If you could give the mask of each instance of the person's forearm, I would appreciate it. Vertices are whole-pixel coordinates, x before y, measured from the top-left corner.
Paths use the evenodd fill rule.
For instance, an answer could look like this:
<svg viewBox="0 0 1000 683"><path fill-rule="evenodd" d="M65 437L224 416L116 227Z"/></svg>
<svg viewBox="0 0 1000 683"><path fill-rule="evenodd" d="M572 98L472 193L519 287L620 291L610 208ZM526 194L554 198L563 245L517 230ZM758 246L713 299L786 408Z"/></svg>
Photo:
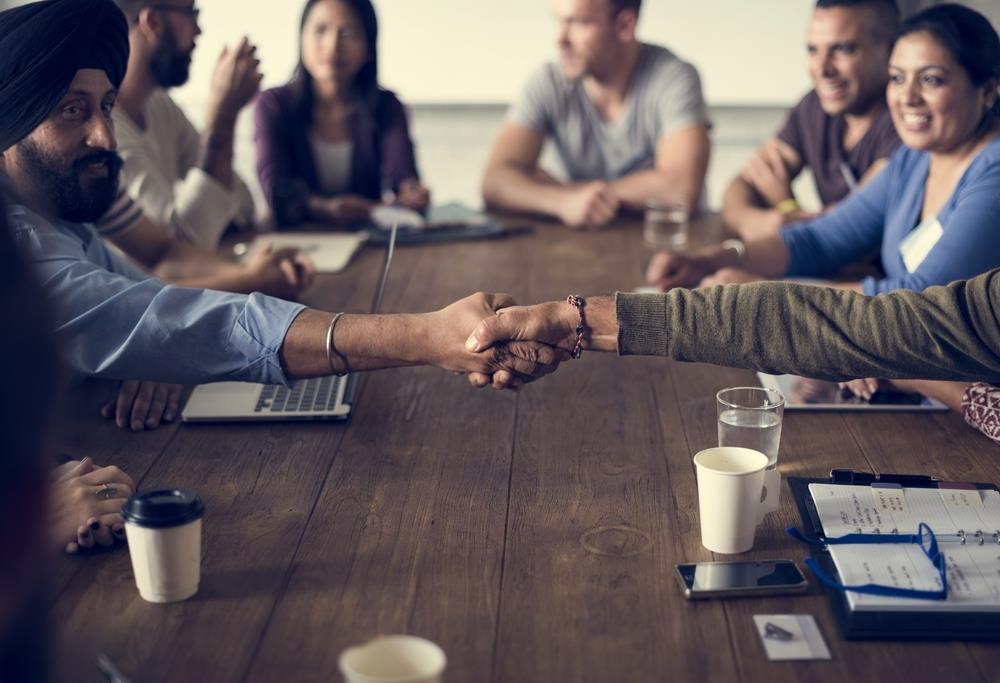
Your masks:
<svg viewBox="0 0 1000 683"><path fill-rule="evenodd" d="M331 354L332 368L327 358L326 336L333 314L307 308L295 320L289 328L280 352L281 361L289 378L296 379L329 375L334 372L366 370L422 364L427 362L426 341L431 335L426 324L426 316L419 314L371 315L344 315L338 320L335 330L333 347L335 352Z"/></svg>
<svg viewBox="0 0 1000 683"><path fill-rule="evenodd" d="M721 214L724 224L745 239L752 239L773 234L783 223L781 215L775 209L767 207L753 187L740 177L736 177L729 185L724 195Z"/></svg>
<svg viewBox="0 0 1000 683"><path fill-rule="evenodd" d="M551 216L558 215L559 206L565 197L565 186L560 183L541 180L535 177L535 171L530 171L507 165L496 165L487 169L483 183L483 196L488 208L536 213Z"/></svg>
<svg viewBox="0 0 1000 683"><path fill-rule="evenodd" d="M625 207L633 211L643 210L647 202L663 198L666 196L675 197L683 200L689 215L695 215L699 208L703 184L691 174L672 174L662 170L650 169L627 175L612 182L611 186Z"/></svg>
<svg viewBox="0 0 1000 683"><path fill-rule="evenodd" d="M970 382L957 382L922 380L897 380L891 383L902 391L915 392L927 397L933 398L945 404L950 409L962 413L962 398Z"/></svg>
<svg viewBox="0 0 1000 683"><path fill-rule="evenodd" d="M873 297L825 288L782 283L760 283L688 290L676 289L662 295L617 294L617 302L620 354L666 355L679 360L749 368L772 373L789 373L830 380L845 380L858 377L907 378L997 381L1000 377L1000 330L995 323L1000 313L1000 269L971 280L917 292L904 290Z"/></svg>
<svg viewBox="0 0 1000 683"><path fill-rule="evenodd" d="M234 131L235 133L236 116L225 112L211 113L208 122L201 136L200 155L197 166L217 180L228 189L232 189L234 184L233 165Z"/></svg>
<svg viewBox="0 0 1000 683"><path fill-rule="evenodd" d="M171 283L180 286L199 289L208 289L243 294L247 294L262 290L260 283L248 270L236 264L228 264L223 271L212 275L201 275L170 280Z"/></svg>
<svg viewBox="0 0 1000 683"><path fill-rule="evenodd" d="M766 277L782 277L787 273L790 258L790 254L782 238L778 235L772 235L756 239L745 241L744 245L746 250L742 260L738 260L735 266ZM722 267L733 266L728 257Z"/></svg>
<svg viewBox="0 0 1000 683"><path fill-rule="evenodd" d="M586 321L585 330L584 348L588 350L606 352L615 352L618 347L619 325L616 313L614 296L593 296L586 299L585 314ZM579 320L579 314L563 301L557 303L559 313L568 319L568 323L575 326Z"/></svg>
<svg viewBox="0 0 1000 683"><path fill-rule="evenodd" d="M185 286L212 289L221 289L225 291L243 291L228 287L212 286L210 282L227 282L235 285L235 278L245 276L246 271L241 265L226 260L217 255L183 242L173 241L152 270L160 279Z"/></svg>

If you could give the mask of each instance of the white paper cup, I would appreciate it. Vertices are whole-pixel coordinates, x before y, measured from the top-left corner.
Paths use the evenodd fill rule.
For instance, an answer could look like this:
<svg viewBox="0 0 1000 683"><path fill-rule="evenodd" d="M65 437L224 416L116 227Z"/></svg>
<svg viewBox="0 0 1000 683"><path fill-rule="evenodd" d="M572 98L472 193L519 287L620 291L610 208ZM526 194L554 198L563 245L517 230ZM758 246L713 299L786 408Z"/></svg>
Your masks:
<svg viewBox="0 0 1000 683"><path fill-rule="evenodd" d="M419 637L404 635L377 636L364 644L351 647L343 651L339 659L339 668L347 683L439 683L447 662L444 651L435 643Z"/></svg>
<svg viewBox="0 0 1000 683"><path fill-rule="evenodd" d="M742 553L752 549L756 527L770 507L770 499L777 493L764 487L768 457L759 451L737 447L717 447L704 450L695 455L702 543L707 549L719 553Z"/></svg>
<svg viewBox="0 0 1000 683"><path fill-rule="evenodd" d="M201 534L204 506L199 497L192 492L174 489L147 492L134 496L127 501L122 512L135 580L141 597L149 602L160 603L185 600L197 592L200 580Z"/></svg>

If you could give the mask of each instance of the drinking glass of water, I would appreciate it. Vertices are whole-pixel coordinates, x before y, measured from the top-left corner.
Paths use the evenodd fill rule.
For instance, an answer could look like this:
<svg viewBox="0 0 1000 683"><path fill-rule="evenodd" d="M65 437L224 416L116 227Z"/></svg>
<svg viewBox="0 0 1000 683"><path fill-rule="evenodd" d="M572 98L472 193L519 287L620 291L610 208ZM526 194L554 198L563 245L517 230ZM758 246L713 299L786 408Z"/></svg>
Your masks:
<svg viewBox="0 0 1000 683"><path fill-rule="evenodd" d="M717 393L718 423L718 445L744 447L759 451L768 457L768 470L775 469L777 462L783 412L785 400L782 394L776 390L756 387L737 387L724 389Z"/></svg>
<svg viewBox="0 0 1000 683"><path fill-rule="evenodd" d="M743 447L761 452L768 458L764 484L766 490L772 491L765 512L776 511L780 506L780 474L776 467L779 448L783 410L785 402L784 396L776 390L757 387L737 387L720 390L717 394L718 424L718 445Z"/></svg>
<svg viewBox="0 0 1000 683"><path fill-rule="evenodd" d="M687 248L689 237L689 217L685 202L680 199L670 199L666 200L652 200L646 203L644 216L643 237L645 243L648 248L657 251L666 249L674 251L682 251Z"/></svg>

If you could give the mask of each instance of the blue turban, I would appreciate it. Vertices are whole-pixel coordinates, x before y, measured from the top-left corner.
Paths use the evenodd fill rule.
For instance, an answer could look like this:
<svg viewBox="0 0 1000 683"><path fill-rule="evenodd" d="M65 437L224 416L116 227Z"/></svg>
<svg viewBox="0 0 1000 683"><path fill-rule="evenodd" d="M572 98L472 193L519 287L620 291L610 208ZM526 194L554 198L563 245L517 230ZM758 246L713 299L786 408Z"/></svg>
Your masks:
<svg viewBox="0 0 1000 683"><path fill-rule="evenodd" d="M124 15L112 0L43 0L0 12L0 151L5 150L26 136L44 120L65 94L78 70L89 67L104 70L113 86L118 88L125 74L129 50L127 22Z"/></svg>

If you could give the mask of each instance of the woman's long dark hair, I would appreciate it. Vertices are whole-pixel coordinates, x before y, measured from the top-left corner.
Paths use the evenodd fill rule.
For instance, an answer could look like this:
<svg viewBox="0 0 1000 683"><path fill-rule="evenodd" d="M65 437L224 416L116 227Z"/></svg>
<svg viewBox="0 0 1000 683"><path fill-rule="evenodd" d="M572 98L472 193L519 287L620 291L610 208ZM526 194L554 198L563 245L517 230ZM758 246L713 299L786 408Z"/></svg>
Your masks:
<svg viewBox="0 0 1000 683"><path fill-rule="evenodd" d="M378 23L375 10L370 0L338 0L353 10L362 24L367 44L367 61L355 77L352 88L353 95L362 109L362 116L367 117L374 116L378 105L380 88L378 81L377 52ZM302 34L309 14L314 6L324 0L307 0L301 16L299 30L299 60L291 81L295 107L307 123L311 123L314 100L314 91L313 80L302 63Z"/></svg>
<svg viewBox="0 0 1000 683"><path fill-rule="evenodd" d="M911 17L901 24L896 35L896 40L913 33L926 32L948 50L965 71L974 86L979 87L991 80L1000 80L1000 38L987 18L973 9L953 3L934 6ZM990 111L996 117L1000 117L1000 92ZM983 119L988 125L989 117Z"/></svg>

